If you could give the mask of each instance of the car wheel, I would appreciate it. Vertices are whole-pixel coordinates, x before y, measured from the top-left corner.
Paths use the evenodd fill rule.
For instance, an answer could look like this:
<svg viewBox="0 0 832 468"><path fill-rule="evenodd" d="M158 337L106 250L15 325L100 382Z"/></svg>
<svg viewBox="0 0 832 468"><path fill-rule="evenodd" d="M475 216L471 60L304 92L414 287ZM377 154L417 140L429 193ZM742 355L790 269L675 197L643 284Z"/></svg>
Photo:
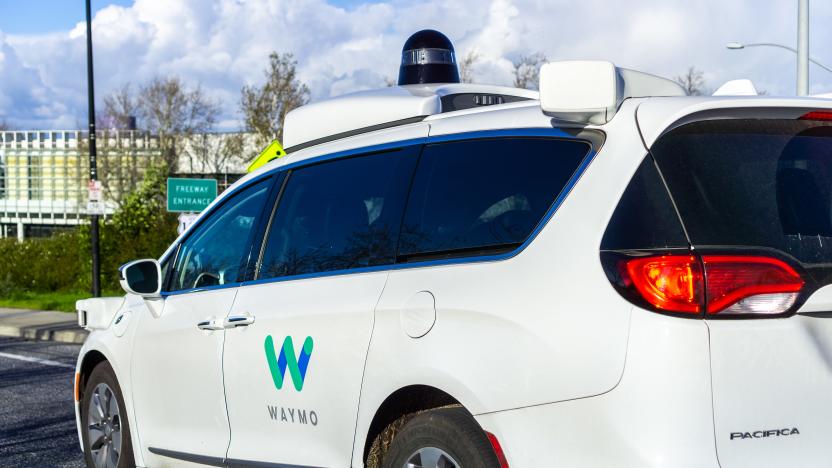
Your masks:
<svg viewBox="0 0 832 468"><path fill-rule="evenodd" d="M81 408L82 434L86 466L98 468L123 468L135 466L132 449L130 434L123 397L112 367L105 361L96 366L90 375L84 388Z"/></svg>
<svg viewBox="0 0 832 468"><path fill-rule="evenodd" d="M383 467L391 468L499 468L499 463L485 433L471 415L461 406L431 410L418 414L404 424L399 432L394 436L388 452L384 457Z"/></svg>

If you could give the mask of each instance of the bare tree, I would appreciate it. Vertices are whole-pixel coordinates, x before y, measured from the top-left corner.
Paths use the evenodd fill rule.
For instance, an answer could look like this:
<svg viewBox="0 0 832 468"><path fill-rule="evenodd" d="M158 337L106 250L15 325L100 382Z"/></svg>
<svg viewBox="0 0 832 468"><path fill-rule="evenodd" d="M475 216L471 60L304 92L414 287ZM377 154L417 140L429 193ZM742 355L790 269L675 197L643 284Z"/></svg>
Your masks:
<svg viewBox="0 0 832 468"><path fill-rule="evenodd" d="M193 137L187 146L190 160L198 162L202 171L209 173L218 174L226 172L229 165L235 165L243 161L245 157L244 152L246 135L242 133L227 133L225 134L203 134Z"/></svg>
<svg viewBox="0 0 832 468"><path fill-rule="evenodd" d="M699 96L708 94L705 84L704 76L704 72L691 65L685 74L675 77L674 81L682 87L687 95L692 96Z"/></svg>
<svg viewBox="0 0 832 468"><path fill-rule="evenodd" d="M5 131L12 130L12 126L4 119L0 119L0 131Z"/></svg>
<svg viewBox="0 0 832 468"><path fill-rule="evenodd" d="M471 49L462 59L459 63L459 69L460 81L463 83L473 83L473 67L481 60L481 56L476 49Z"/></svg>
<svg viewBox="0 0 832 468"><path fill-rule="evenodd" d="M514 86L517 88L539 90L539 79L540 67L547 61L547 57L543 53L538 52L528 55L524 55L514 62Z"/></svg>
<svg viewBox="0 0 832 468"><path fill-rule="evenodd" d="M269 65L265 71L266 81L262 86L247 85L242 88L241 93L240 110L244 117L244 126L246 130L256 134L256 145L261 148L275 138L282 140L283 122L288 112L307 103L309 99L309 88L297 78L297 63L291 53L281 54L273 51L269 57Z"/></svg>
<svg viewBox="0 0 832 468"><path fill-rule="evenodd" d="M127 83L112 92L104 98L104 109L103 114L99 117L97 125L100 130L106 130L111 129L122 130L135 129L137 119L140 111L138 101L133 91L130 83Z"/></svg>
<svg viewBox="0 0 832 468"><path fill-rule="evenodd" d="M192 89L187 87L177 76L163 78L155 78L141 88L138 98L138 107L143 128L158 136L164 160L171 174L177 170L179 154L185 140L196 134L208 132L212 130L220 112L218 104L207 96L199 85Z"/></svg>

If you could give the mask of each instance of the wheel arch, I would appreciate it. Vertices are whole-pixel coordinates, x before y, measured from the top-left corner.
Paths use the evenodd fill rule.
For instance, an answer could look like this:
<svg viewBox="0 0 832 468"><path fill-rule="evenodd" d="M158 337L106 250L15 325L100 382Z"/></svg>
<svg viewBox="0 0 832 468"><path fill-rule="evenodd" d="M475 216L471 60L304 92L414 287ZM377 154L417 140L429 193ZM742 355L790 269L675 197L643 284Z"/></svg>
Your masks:
<svg viewBox="0 0 832 468"><path fill-rule="evenodd" d="M369 458L376 441L391 424L405 416L418 413L422 411L449 406L463 406L456 398L442 390L428 385L410 385L398 389L389 395L379 406L376 410L363 442L362 459L366 467Z"/></svg>
<svg viewBox="0 0 832 468"><path fill-rule="evenodd" d="M79 368L78 395L78 402L83 401L84 390L89 376L95 367L102 362L109 361L105 355L100 350L93 349L86 352Z"/></svg>

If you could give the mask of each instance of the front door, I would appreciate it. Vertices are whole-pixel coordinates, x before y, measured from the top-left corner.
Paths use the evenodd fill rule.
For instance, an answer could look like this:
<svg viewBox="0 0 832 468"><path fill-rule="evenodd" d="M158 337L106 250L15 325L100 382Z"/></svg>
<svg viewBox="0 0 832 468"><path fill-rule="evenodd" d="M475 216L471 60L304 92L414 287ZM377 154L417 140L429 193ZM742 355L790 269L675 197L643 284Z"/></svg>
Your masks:
<svg viewBox="0 0 832 468"><path fill-rule="evenodd" d="M354 156L290 170L267 233L257 280L240 288L228 321L246 326L227 330L224 359L228 411L231 425L231 442L227 456L230 463L270 462L289 465L338 467L350 464L364 364L374 322L374 309L384 287L389 265L393 264L406 195L420 147L416 145L367 155Z"/></svg>
<svg viewBox="0 0 832 468"><path fill-rule="evenodd" d="M136 416L135 421L144 460L148 466L163 466L186 461L211 464L223 463L229 439L229 426L226 412L222 370L222 359L225 319L232 306L239 285L243 279L250 252L271 186L270 178L242 189L226 198L217 208L203 218L176 250L175 258L162 304L152 308L161 312L156 316L147 308L137 327L132 363L132 392Z"/></svg>

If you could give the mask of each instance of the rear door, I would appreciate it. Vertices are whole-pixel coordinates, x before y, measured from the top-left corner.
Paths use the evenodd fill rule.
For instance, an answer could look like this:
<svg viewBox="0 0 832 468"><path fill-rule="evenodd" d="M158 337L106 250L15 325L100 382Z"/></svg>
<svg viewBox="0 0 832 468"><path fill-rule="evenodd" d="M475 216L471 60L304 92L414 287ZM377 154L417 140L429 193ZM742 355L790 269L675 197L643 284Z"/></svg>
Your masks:
<svg viewBox="0 0 832 468"><path fill-rule="evenodd" d="M832 244L832 121L814 120L818 114L798 118L778 119L729 119L694 122L675 128L657 140L650 148L678 210L692 245L703 257L709 282L724 280L727 288L749 280L738 276L714 277L707 259L709 254L751 256L782 262L796 274L792 279L775 278L771 268L756 283L744 299L732 302L709 291L708 303L724 303L722 311L707 312L710 340L715 440L721 467L828 467L832 462L832 348Z"/></svg>

